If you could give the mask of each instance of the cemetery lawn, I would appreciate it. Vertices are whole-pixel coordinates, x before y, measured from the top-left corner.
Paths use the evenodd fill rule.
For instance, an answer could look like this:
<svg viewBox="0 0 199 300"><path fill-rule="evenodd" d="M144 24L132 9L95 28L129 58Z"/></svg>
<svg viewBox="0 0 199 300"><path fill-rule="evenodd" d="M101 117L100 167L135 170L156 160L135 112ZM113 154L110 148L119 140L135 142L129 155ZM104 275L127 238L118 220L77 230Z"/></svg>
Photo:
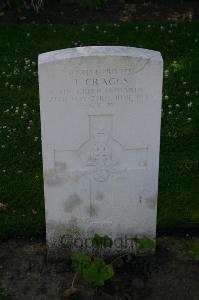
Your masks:
<svg viewBox="0 0 199 300"><path fill-rule="evenodd" d="M164 87L161 138L158 215L158 227L163 229L174 228L188 228L199 225L198 187L199 183L199 72L199 22L164 23L147 23L141 22L131 23L76 25L0 25L0 32L0 124L0 238L4 238L16 236L27 237L45 234L45 228L41 146L37 67L37 58L39 53L69 47L92 45L125 45L153 49L161 52L164 60Z"/></svg>

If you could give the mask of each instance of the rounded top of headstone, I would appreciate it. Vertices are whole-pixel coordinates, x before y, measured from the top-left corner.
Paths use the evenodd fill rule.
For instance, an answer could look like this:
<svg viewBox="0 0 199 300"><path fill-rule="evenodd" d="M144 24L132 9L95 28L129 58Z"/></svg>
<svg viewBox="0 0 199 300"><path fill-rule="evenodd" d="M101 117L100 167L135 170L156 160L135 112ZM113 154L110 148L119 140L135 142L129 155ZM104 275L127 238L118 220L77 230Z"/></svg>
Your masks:
<svg viewBox="0 0 199 300"><path fill-rule="evenodd" d="M55 61L81 57L95 56L99 57L100 56L114 56L135 57L163 62L161 54L157 51L140 48L121 46L86 46L84 47L80 47L63 49L49 52L43 53L39 55L38 62L39 64L48 63Z"/></svg>

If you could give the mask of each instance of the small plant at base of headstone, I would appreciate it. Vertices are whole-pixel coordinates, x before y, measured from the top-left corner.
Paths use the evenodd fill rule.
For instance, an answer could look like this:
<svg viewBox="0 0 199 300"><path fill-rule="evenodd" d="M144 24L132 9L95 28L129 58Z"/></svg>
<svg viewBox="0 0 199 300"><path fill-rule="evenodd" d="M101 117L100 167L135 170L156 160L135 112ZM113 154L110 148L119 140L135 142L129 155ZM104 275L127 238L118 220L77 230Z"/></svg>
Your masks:
<svg viewBox="0 0 199 300"><path fill-rule="evenodd" d="M112 239L108 236L107 235L103 236L101 236L97 234L95 234L92 240L92 247L98 249L110 247L112 247L113 243Z"/></svg>
<svg viewBox="0 0 199 300"><path fill-rule="evenodd" d="M196 242L192 243L189 247L188 252L187 252L189 256L191 256L198 264L199 262L199 242Z"/></svg>
<svg viewBox="0 0 199 300"><path fill-rule="evenodd" d="M72 253L71 258L72 263L71 267L75 274L72 281L71 287L65 290L64 294L64 298L68 299L82 290L80 288L74 287L74 285L78 275L82 276L86 282L95 284L97 286L103 286L106 281L114 276L113 264L117 261L127 256L127 262L131 262L135 257L135 255L130 253L124 253L114 258L111 262L107 264L101 257L97 256L90 256L80 251L75 251L77 252ZM98 251L99 256L101 254L101 250L109 247L109 248L113 246L113 240L108 235L102 236L95 234L91 241L92 248ZM136 248L137 253L140 252L153 252L155 248L155 242L147 237L143 237L141 238L135 238Z"/></svg>
<svg viewBox="0 0 199 300"><path fill-rule="evenodd" d="M75 251L77 252L72 253L71 257L72 263L72 269L75 273L72 283L70 288L65 290L64 295L64 299L68 299L72 296L80 291L80 289L73 286L78 275L81 275L86 282L92 283L98 286L103 286L106 281L111 278L114 274L113 268L111 263L107 264L102 258L97 256L91 257L85 254L80 251ZM113 243L112 239L108 235L102 236L96 234L92 239L92 247L100 252L103 248L112 247Z"/></svg>
<svg viewBox="0 0 199 300"><path fill-rule="evenodd" d="M143 238L135 238L136 251L139 253L144 253L149 252L147 253L151 252L153 253L155 249L156 243L155 245L155 241L146 237L141 237Z"/></svg>

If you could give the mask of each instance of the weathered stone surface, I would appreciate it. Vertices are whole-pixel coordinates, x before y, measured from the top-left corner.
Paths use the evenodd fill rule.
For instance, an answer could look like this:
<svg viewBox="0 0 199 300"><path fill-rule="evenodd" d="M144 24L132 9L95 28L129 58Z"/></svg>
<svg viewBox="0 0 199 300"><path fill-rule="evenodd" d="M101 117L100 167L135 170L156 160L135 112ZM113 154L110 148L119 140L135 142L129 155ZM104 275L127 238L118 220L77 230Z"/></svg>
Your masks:
<svg viewBox="0 0 199 300"><path fill-rule="evenodd" d="M137 236L146 236L154 239L156 232L156 222L159 158L163 61L159 52L143 49L127 47L81 47L50 52L39 55L39 74L41 117L43 161L46 218L47 240L49 248L64 246L71 248L81 246L88 249L86 238L92 237L96 233L109 235L118 240L114 248L120 251L127 246L131 246L130 238ZM119 240L124 241L118 247Z"/></svg>

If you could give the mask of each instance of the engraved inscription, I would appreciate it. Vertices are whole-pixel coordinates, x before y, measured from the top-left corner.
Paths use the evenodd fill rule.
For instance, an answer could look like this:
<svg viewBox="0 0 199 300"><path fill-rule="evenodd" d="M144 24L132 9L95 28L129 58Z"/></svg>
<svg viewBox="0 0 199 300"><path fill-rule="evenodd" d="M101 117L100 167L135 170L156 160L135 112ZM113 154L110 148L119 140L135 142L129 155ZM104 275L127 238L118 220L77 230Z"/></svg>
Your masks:
<svg viewBox="0 0 199 300"><path fill-rule="evenodd" d="M135 69L131 68L118 69L101 69L93 70L95 69L85 70L72 70L68 71L68 74L64 76L67 82L66 86L70 86L70 88L64 88L51 91L51 95L49 99L49 103L61 103L65 104L72 103L81 104L91 106L103 107L112 106L120 104L127 104L144 103L149 100L149 95L143 91L142 87L135 87L134 84L133 76L136 72Z"/></svg>

